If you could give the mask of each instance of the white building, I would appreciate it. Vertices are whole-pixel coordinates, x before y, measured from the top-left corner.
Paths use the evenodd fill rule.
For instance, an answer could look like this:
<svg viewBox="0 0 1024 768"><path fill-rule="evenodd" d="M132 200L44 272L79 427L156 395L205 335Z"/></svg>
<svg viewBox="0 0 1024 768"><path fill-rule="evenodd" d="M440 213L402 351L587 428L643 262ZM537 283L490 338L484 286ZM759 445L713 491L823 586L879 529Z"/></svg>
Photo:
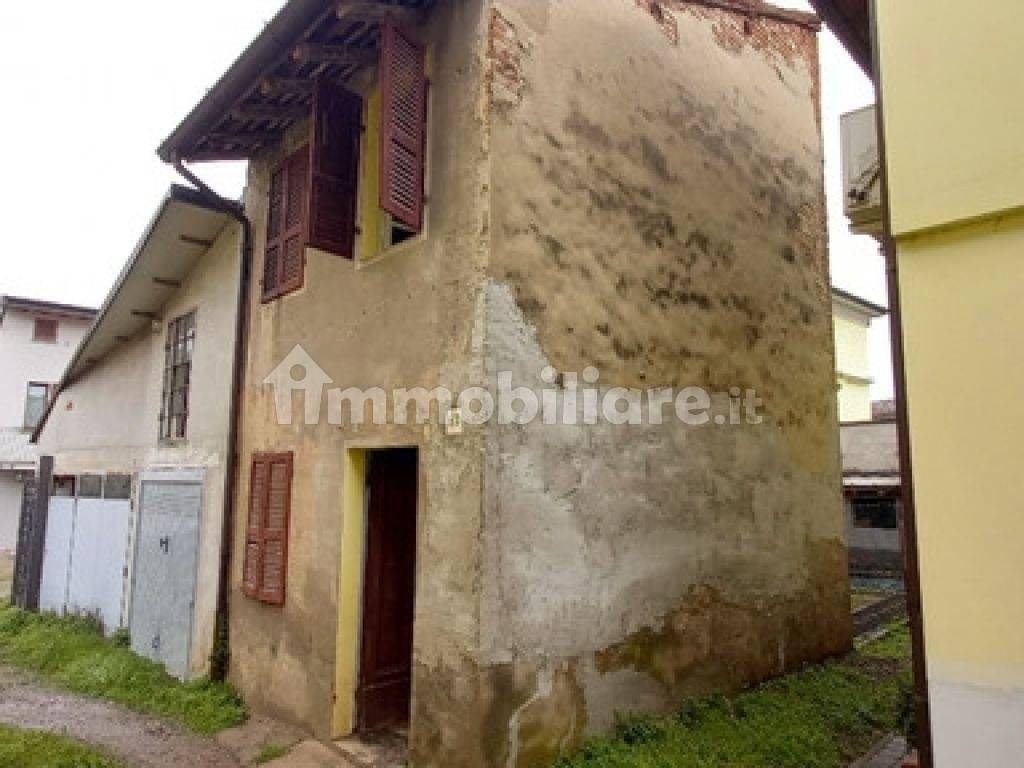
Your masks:
<svg viewBox="0 0 1024 768"><path fill-rule="evenodd" d="M183 679L207 673L214 641L229 438L233 361L235 356L242 234L235 218L192 189L172 185L104 303L95 322L61 376L52 411L44 416L36 437L40 455L53 457L54 487L48 508L39 602L42 611L95 615L107 631L129 627L134 650L165 664L169 672Z"/></svg>
<svg viewBox="0 0 1024 768"><path fill-rule="evenodd" d="M31 434L46 408L55 385L95 316L93 309L11 296L0 296L0 552L15 550L25 474L33 472L38 452L29 442Z"/></svg>
<svg viewBox="0 0 1024 768"><path fill-rule="evenodd" d="M834 287L832 291L833 325L835 345L839 415L840 423L871 421L872 417L871 387L873 380L870 372L869 335L872 321L888 314L888 309Z"/></svg>

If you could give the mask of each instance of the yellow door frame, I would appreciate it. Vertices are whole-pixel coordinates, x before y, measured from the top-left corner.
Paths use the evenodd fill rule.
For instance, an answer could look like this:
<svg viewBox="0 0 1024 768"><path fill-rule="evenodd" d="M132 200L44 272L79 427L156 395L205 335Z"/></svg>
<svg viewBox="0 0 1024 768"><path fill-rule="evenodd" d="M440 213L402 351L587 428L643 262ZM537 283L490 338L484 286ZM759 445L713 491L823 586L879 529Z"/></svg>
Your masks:
<svg viewBox="0 0 1024 768"><path fill-rule="evenodd" d="M354 731L356 723L356 692L358 684L359 652L362 604L365 531L365 497L367 454L368 448L345 449L344 460L342 521L340 565L338 571L338 623L336 643L335 683L332 734L335 739L350 735Z"/></svg>

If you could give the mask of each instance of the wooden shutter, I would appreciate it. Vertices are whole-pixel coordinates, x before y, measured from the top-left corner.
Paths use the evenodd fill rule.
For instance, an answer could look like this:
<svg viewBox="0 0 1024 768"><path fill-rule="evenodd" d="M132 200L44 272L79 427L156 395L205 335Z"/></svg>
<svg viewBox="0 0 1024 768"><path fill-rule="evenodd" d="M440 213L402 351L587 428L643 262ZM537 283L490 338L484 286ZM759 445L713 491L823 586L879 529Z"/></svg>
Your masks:
<svg viewBox="0 0 1024 768"><path fill-rule="evenodd" d="M287 549L291 499L291 486L293 465L291 453L257 454L253 456L250 486L250 499L243 570L243 590L246 595L267 603L283 604L285 599L287 566Z"/></svg>
<svg viewBox="0 0 1024 768"><path fill-rule="evenodd" d="M310 181L308 242L310 246L348 258L353 258L355 244L362 100L358 95L322 78L317 84L314 98Z"/></svg>
<svg viewBox="0 0 1024 768"><path fill-rule="evenodd" d="M246 541L243 571L243 592L254 599L259 597L262 573L263 526L266 515L266 506L268 463L261 456L254 456L252 462L249 495L249 508L246 533Z"/></svg>
<svg viewBox="0 0 1024 768"><path fill-rule="evenodd" d="M304 263L305 233L310 159L308 146L304 146L288 157L271 175L268 210L267 235L263 275L263 300L268 300L302 287L304 278Z"/></svg>
<svg viewBox="0 0 1024 768"><path fill-rule="evenodd" d="M422 229L424 189L424 167L426 100L425 56L423 47L388 18L382 29L380 70L381 92L381 163L380 207L397 220L417 232Z"/></svg>

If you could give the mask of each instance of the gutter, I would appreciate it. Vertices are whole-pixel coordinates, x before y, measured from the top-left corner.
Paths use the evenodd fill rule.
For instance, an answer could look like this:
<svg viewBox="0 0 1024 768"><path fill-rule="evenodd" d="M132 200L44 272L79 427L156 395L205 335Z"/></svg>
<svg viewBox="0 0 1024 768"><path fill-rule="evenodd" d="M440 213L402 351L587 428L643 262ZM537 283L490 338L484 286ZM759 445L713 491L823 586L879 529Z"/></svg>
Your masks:
<svg viewBox="0 0 1024 768"><path fill-rule="evenodd" d="M907 392L897 250L892 234L892 220L889 200L888 167L885 138L882 81L877 18L877 0L870 0L869 6L873 75L877 104L876 112L879 158L881 173L880 186L883 223L882 250L885 257L890 310L890 325L900 470L902 481L904 567L907 591L907 604L912 644L912 659L918 755L920 768L934 768L925 636L923 622L918 533L912 466L911 437L909 426Z"/></svg>
<svg viewBox="0 0 1024 768"><path fill-rule="evenodd" d="M251 222L238 204L220 196L185 166L176 153L172 159L175 169L198 190L210 205L223 211L239 222L242 229L234 350L232 366L221 539L214 645L210 657L212 679L222 681L226 678L230 654L229 635L229 600L235 514L235 500L238 483L238 438L240 418L243 371L248 349L249 301L253 251Z"/></svg>

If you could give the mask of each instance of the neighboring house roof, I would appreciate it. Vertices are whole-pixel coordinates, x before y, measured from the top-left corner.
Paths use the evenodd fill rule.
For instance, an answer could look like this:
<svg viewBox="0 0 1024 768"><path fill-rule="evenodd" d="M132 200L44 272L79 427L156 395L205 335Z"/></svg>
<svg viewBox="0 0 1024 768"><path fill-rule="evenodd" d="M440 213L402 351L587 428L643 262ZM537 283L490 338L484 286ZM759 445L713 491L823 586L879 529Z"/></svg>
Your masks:
<svg viewBox="0 0 1024 768"><path fill-rule="evenodd" d="M89 319L95 316L97 310L93 308L14 296L8 295L0 295L0 322L8 310L15 310L74 318Z"/></svg>
<svg viewBox="0 0 1024 768"><path fill-rule="evenodd" d="M30 435L23 430L16 428L2 428L0 432L0 471L30 469L36 465L37 452L34 446L30 444Z"/></svg>
<svg viewBox="0 0 1024 768"><path fill-rule="evenodd" d="M118 345L133 338L155 320L167 299L189 272L197 260L212 244L232 215L217 207L196 190L177 185L172 185L104 302L95 321L81 341L57 386L56 391L31 438L33 443L37 441L61 392L71 385L91 367Z"/></svg>
<svg viewBox="0 0 1024 768"><path fill-rule="evenodd" d="M832 294L834 298L855 308L871 316L878 317L889 314L889 310L885 307L862 298L838 288L832 286Z"/></svg>
<svg viewBox="0 0 1024 768"><path fill-rule="evenodd" d="M841 42L854 60L870 79L873 73L872 39L868 4L868 0L809 0L812 6L825 23Z"/></svg>
<svg viewBox="0 0 1024 768"><path fill-rule="evenodd" d="M866 422L851 422L840 425L840 440L844 486L898 486L900 482L898 435L898 425L894 420Z"/></svg>
<svg viewBox="0 0 1024 768"><path fill-rule="evenodd" d="M389 13L400 20L420 17L432 0L394 0L390 2L343 0L289 0L160 147L157 154L166 162L248 158L261 147L274 144L288 127L310 114L313 81L321 76L343 81L363 66L376 60L380 35L379 22Z"/></svg>

